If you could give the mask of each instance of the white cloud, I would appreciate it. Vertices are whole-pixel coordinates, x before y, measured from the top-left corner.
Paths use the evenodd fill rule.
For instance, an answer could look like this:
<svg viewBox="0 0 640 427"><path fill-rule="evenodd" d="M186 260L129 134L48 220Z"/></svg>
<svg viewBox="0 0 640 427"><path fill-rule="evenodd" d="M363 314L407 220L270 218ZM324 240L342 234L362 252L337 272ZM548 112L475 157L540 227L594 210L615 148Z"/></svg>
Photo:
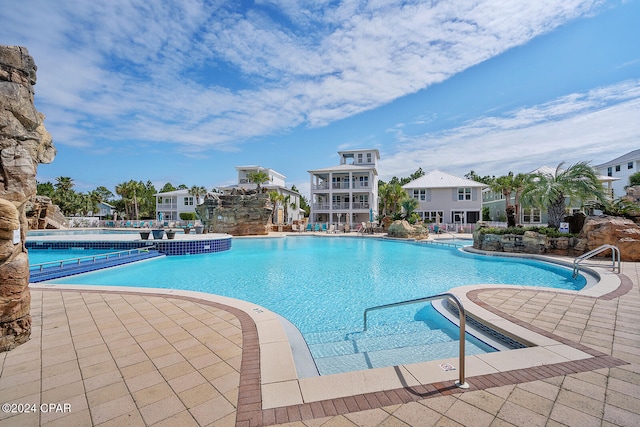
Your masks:
<svg viewBox="0 0 640 427"><path fill-rule="evenodd" d="M424 170L441 169L451 173L463 175L473 169L481 175L502 175L510 171L519 172L528 172L543 165L554 166L561 162L592 161L594 165L637 148L640 143L640 80L634 80L592 90L586 93L572 94L544 104L515 110L498 117L484 117L445 132L411 137L400 134L396 152L385 152L380 161L381 178L387 180L393 175L406 177L420 167Z"/></svg>
<svg viewBox="0 0 640 427"><path fill-rule="evenodd" d="M67 133L70 139L56 138L59 144L84 144L101 138L180 143L195 150L210 147L224 149L252 138L280 133L299 125L320 126L379 106L441 81L461 71L598 8L599 0L541 0L525 3L500 0L441 2L384 1L306 2L264 0L258 8L246 11L235 10L228 2L188 1L182 2L113 0L109 2L22 2L0 12L4 29L0 31L27 45L41 69L37 90L40 103L51 107L48 126L57 132L58 111L64 111L64 124L87 130L84 135ZM235 73L237 87L225 88L224 81L208 75L192 76L201 68ZM525 123L532 112L522 112Z"/></svg>

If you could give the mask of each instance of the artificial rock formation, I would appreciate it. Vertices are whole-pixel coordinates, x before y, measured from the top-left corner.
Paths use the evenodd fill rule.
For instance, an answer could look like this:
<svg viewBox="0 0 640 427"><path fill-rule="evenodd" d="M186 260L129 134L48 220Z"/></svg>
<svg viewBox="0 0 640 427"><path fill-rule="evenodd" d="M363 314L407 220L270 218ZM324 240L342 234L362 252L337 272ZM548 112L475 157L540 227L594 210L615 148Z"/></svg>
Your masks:
<svg viewBox="0 0 640 427"><path fill-rule="evenodd" d="M420 224L416 225L410 225L407 221L403 220L395 220L388 228L388 236L395 238L409 238L419 240L428 238L428 229Z"/></svg>
<svg viewBox="0 0 640 427"><path fill-rule="evenodd" d="M579 240L575 248L581 252L590 251L604 244L609 244L617 246L620 250L621 258L624 261L640 262L640 226L631 220L620 217L615 217L602 215L597 217L589 217L579 235Z"/></svg>
<svg viewBox="0 0 640 427"><path fill-rule="evenodd" d="M53 229L68 228L68 221L64 216L58 206L54 204L50 198L45 196L36 196L29 200L25 207L25 211L29 228L30 230L45 229Z"/></svg>
<svg viewBox="0 0 640 427"><path fill-rule="evenodd" d="M273 208L268 194L264 193L234 191L230 194L221 195L215 194L209 194L205 197L204 202L196 207L196 212L208 231L218 233L225 233L235 236L258 235L268 235Z"/></svg>
<svg viewBox="0 0 640 427"><path fill-rule="evenodd" d="M7 351L28 340L31 330L29 280L29 265L25 242L28 225L25 213L26 202L36 194L36 171L38 163L50 163L55 156L55 150L52 144L52 138L43 125L44 116L35 109L33 86L36 81L36 65L25 47L0 45L0 351Z"/></svg>
<svg viewBox="0 0 640 427"><path fill-rule="evenodd" d="M604 244L610 244L619 247L622 261L631 261L636 262L640 261L640 227L631 220L620 217L615 217L602 215L597 217L588 217L580 233L575 237L551 237L531 231L526 231L524 235L506 234L487 234L477 231L473 233L474 240L473 247L477 249L502 252L574 256L579 256ZM603 256L610 256L610 252L605 252Z"/></svg>

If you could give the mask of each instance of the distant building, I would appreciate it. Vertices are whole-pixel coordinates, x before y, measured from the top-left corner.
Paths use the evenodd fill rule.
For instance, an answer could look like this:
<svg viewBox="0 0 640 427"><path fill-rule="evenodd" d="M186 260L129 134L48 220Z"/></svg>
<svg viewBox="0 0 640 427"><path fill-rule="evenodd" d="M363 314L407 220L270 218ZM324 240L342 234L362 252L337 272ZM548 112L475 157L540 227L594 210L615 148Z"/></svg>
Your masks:
<svg viewBox="0 0 640 427"><path fill-rule="evenodd" d="M155 194L156 198L156 219L164 221L176 221L180 220L179 213L188 212L195 212L196 198L194 195L190 195L188 189L182 189L169 192L159 193ZM200 196L200 200L201 202L205 196Z"/></svg>
<svg viewBox="0 0 640 427"><path fill-rule="evenodd" d="M346 224L353 225L374 220L378 213L378 174L377 169L380 156L378 149L363 149L359 150L347 150L338 152L340 163L336 166L308 171L310 175L310 208L310 223Z"/></svg>
<svg viewBox="0 0 640 427"><path fill-rule="evenodd" d="M482 195L483 207L488 208L490 221L501 222L506 222L506 210L507 202L504 195L500 192L495 192L489 188L485 188ZM548 223L548 215L546 211L536 207L524 206L520 204L517 209L518 213L518 217L515 223L530 226L543 225ZM612 189L612 183L617 181L618 178L602 175L598 175L598 179L602 184L606 196L611 199ZM585 211L584 206L586 201L574 200L572 204L568 197L567 200L567 215L571 215L575 213ZM555 173L555 169L547 166L543 166L533 171L528 174L540 173L551 174ZM515 206L515 193L511 193L508 203ZM589 214L598 213L589 211L584 213Z"/></svg>
<svg viewBox="0 0 640 427"><path fill-rule="evenodd" d="M105 202L99 202L98 205L98 210L96 214L95 215L102 219L104 219L108 217L112 217L115 211L115 207Z"/></svg>
<svg viewBox="0 0 640 427"><path fill-rule="evenodd" d="M275 170L256 165L250 165L246 166L235 166L238 175L237 184L226 186L218 187L218 191L229 192L235 189L242 189L253 190L258 186L248 178L252 173L263 172L269 177L269 180L260 186L265 188L269 191L275 191L286 199L282 202L278 202L274 211L273 224L290 224L294 221L297 221L304 217L304 211L300 209L300 194L292 189L286 187L285 176Z"/></svg>
<svg viewBox="0 0 640 427"><path fill-rule="evenodd" d="M624 187L629 185L629 177L634 174L640 172L640 148L610 161L595 166L595 168L599 174L617 179L612 185L613 195L611 196L615 199L625 196L626 192Z"/></svg>
<svg viewBox="0 0 640 427"><path fill-rule="evenodd" d="M482 219L482 191L488 185L471 180L459 177L438 170L434 170L402 186L410 196L419 201L419 207L415 210L423 219L436 223L465 224L473 224Z"/></svg>
<svg viewBox="0 0 640 427"><path fill-rule="evenodd" d="M220 192L230 192L234 189L242 189L251 190L256 188L256 184L251 182L248 177L252 173L260 171L265 172L269 177L269 181L260 186L270 191L275 191L287 197L284 204L280 201L274 213L274 223L290 223L294 220L299 220L303 215L300 209L300 194L285 187L285 176L274 170L257 166L236 166L236 170L238 174L237 184L227 186L217 187ZM201 195L199 202L196 196L190 195L188 189L174 191L156 194L156 206L157 220L161 214L163 221L175 221L180 220L180 212L195 212L196 205L203 202L205 195Z"/></svg>

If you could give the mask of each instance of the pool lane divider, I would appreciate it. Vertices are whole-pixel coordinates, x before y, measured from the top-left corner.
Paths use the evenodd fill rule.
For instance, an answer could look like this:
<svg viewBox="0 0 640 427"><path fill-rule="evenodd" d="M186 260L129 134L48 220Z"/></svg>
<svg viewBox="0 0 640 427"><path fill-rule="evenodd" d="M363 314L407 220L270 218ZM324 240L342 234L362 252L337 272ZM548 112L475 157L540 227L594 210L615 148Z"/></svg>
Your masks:
<svg viewBox="0 0 640 427"><path fill-rule="evenodd" d="M166 256L156 250L149 250L133 254L126 255L118 257L112 257L104 259L98 259L94 261L89 260L78 263L58 265L54 265L46 267L41 270L30 270L30 283L36 283L56 279L69 276L98 270L136 262Z"/></svg>

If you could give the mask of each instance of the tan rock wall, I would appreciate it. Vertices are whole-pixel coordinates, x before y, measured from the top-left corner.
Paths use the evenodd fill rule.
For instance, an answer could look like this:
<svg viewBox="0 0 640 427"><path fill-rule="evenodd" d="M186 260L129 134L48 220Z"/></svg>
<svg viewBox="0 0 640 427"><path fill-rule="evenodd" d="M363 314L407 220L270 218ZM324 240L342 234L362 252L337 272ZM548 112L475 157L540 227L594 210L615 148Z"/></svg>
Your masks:
<svg viewBox="0 0 640 427"><path fill-rule="evenodd" d="M601 216L601 217L588 217L578 237L564 237L552 238L536 233L528 231L521 235L508 234L504 235L474 233L474 248L483 250L516 253L545 254L571 256L578 256L605 244L616 245L620 250L622 261L640 262L640 227L632 221L624 218L618 217ZM603 256L611 256L611 252L605 252Z"/></svg>
<svg viewBox="0 0 640 427"><path fill-rule="evenodd" d="M0 46L0 351L9 350L29 339L31 320L30 316L29 267L27 252L24 244L28 227L25 211L25 205L36 193L36 172L38 163L50 163L55 156L55 149L52 144L52 138L43 125L44 116L35 109L33 85L36 81L36 65L25 47Z"/></svg>
<svg viewBox="0 0 640 427"><path fill-rule="evenodd" d="M195 209L206 228L211 232L229 234L235 236L258 235L264 235L268 234L272 212L270 197L266 194L249 194L209 195L205 198L204 202Z"/></svg>

